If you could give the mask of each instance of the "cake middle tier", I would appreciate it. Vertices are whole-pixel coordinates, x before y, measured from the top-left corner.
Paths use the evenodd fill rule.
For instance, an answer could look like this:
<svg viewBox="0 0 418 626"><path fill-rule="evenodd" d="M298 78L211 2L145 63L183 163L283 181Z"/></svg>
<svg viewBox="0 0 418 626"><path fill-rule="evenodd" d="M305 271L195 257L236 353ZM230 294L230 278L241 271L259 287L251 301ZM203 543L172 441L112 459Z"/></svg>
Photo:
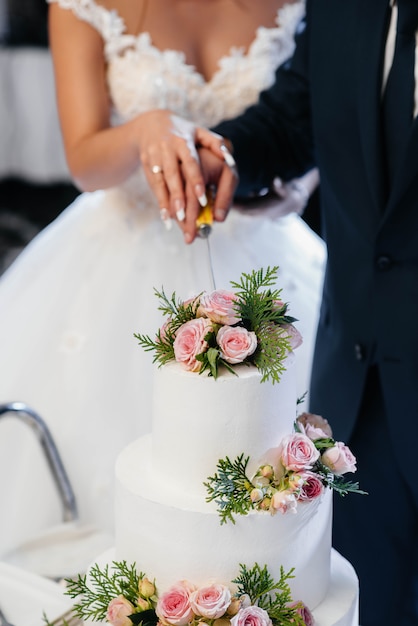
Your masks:
<svg viewBox="0 0 418 626"><path fill-rule="evenodd" d="M281 565L287 573L293 567L295 577L290 582L293 598L302 600L313 610L326 596L330 578L331 522L332 492L328 489L318 500L298 504L297 513L278 513L273 516L267 512L253 512L249 515L236 517L236 523L228 522L222 525L214 503L207 503L204 496L188 493L187 487L183 492L171 489L171 484L154 475L151 462L152 436L148 435L132 443L119 455L116 465L116 540L115 559L136 562L138 570L157 580L159 594L180 580L185 579L199 586L213 580L229 585L239 572L239 565L243 564L250 568L256 563L262 567L266 565L274 580L279 580Z"/></svg>

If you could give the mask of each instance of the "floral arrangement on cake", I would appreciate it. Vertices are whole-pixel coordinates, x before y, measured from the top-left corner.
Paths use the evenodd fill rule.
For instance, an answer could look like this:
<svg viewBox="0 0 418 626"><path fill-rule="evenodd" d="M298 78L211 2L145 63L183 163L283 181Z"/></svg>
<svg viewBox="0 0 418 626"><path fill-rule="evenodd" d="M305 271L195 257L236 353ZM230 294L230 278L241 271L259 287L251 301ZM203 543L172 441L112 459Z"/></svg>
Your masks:
<svg viewBox="0 0 418 626"><path fill-rule="evenodd" d="M261 371L263 382L269 379L274 383L279 381L284 370L286 357L302 343L302 337L294 325L296 319L288 315L288 306L281 298L281 289L273 288L277 280L278 266L241 275L240 282L231 282L233 291L219 289L212 292L204 292L186 301L177 300L175 292L169 299L163 290L155 292L160 301L159 308L167 319L158 331L155 339L141 334L134 335L145 350L154 352L154 361L162 365L170 361L177 361L188 371L201 373L205 372L217 379L221 365L234 374L234 366L238 364L253 364Z"/></svg>
<svg viewBox="0 0 418 626"><path fill-rule="evenodd" d="M252 478L247 475L248 456L239 455L233 462L227 457L218 461L217 472L204 483L208 493L207 502L215 501L218 506L221 524L230 521L235 522L233 515L246 515L251 511L267 512L273 515L277 513L296 513L298 504L314 501L322 495L326 487L333 489L344 497L348 492L367 493L359 489L359 484L345 480L344 474L356 471L356 460L350 449L343 442L334 441L329 423L320 416L308 413L304 413L296 419L294 431L283 439L275 450L274 462L260 466Z"/></svg>
<svg viewBox="0 0 418 626"><path fill-rule="evenodd" d="M79 601L74 605L74 613L82 620L107 621L114 626L195 626L207 624L211 626L314 626L314 619L310 611L302 601L293 601L288 581L293 575L293 569L286 573L281 567L280 581L274 581L267 569L256 564L251 568L240 564L238 577L228 586L214 582L199 587L186 580L179 581L159 596L155 581L151 581L142 571L138 573L135 564L129 566L125 561L115 562L101 569L96 563L89 571L89 584L86 575L67 580L66 594Z"/></svg>

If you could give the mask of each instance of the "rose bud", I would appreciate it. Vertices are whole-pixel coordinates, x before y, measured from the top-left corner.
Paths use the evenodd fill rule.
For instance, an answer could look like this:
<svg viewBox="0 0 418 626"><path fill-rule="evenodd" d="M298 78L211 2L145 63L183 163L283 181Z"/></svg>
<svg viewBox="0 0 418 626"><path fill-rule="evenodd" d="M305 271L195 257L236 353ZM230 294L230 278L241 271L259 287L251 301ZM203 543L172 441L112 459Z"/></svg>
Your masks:
<svg viewBox="0 0 418 626"><path fill-rule="evenodd" d="M227 614L232 616L236 614L239 610L241 607L241 600L237 598L233 598L226 612Z"/></svg>
<svg viewBox="0 0 418 626"><path fill-rule="evenodd" d="M261 467L259 471L262 476L266 478L271 479L274 477L274 470L272 466L270 465L265 465Z"/></svg>
<svg viewBox="0 0 418 626"><path fill-rule="evenodd" d="M263 494L262 490L255 488L251 491L250 495L251 501L254 503L261 501L263 498Z"/></svg>
<svg viewBox="0 0 418 626"><path fill-rule="evenodd" d="M154 584L147 578L143 578L143 579L139 581L138 586L139 593L142 597L147 599L151 597L155 594L156 589Z"/></svg>
<svg viewBox="0 0 418 626"><path fill-rule="evenodd" d="M148 610L150 607L151 609L150 604L148 600L140 596L138 596L137 601L136 603L139 610L142 611Z"/></svg>

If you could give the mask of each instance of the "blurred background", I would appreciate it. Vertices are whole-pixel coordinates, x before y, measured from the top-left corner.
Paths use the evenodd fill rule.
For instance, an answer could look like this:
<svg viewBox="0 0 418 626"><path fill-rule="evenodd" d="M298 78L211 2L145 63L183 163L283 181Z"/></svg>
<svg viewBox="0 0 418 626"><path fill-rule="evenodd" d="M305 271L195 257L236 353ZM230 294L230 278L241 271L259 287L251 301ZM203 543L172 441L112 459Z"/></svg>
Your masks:
<svg viewBox="0 0 418 626"><path fill-rule="evenodd" d="M47 14L48 6L46 0L0 0L0 276L33 237L59 214L79 193L72 183L66 165L62 143L56 106L52 62L48 46ZM304 213L304 218L316 232L320 232L318 204L320 191L316 191Z"/></svg>
<svg viewBox="0 0 418 626"><path fill-rule="evenodd" d="M56 217L78 194L78 190L72 185L65 161L56 108L52 64L48 48L47 21L48 6L45 0L0 0L0 275L34 235Z"/></svg>

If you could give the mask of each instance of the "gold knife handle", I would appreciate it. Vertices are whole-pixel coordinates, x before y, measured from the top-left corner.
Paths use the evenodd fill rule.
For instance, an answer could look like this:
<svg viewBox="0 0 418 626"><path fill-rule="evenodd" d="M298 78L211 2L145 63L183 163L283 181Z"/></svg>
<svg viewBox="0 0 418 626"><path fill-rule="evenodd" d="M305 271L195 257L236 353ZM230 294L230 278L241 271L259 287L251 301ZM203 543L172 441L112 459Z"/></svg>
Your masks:
<svg viewBox="0 0 418 626"><path fill-rule="evenodd" d="M211 232L212 228L213 221L213 213L214 195L213 190L209 187L206 191L207 199L207 203L200 211L198 217L196 221L196 226L198 230L198 235L203 238L207 238Z"/></svg>

